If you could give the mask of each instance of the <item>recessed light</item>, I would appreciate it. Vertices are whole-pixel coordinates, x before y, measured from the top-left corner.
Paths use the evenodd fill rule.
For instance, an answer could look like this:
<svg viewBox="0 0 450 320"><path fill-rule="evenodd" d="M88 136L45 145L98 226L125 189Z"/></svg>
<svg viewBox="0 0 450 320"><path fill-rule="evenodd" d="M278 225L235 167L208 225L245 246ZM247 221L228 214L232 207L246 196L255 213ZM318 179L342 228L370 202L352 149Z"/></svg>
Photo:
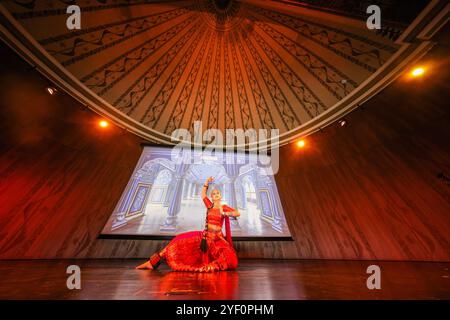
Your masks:
<svg viewBox="0 0 450 320"><path fill-rule="evenodd" d="M344 119L342 119L338 121L339 125L342 127L346 126L347 125L347 121Z"/></svg>
<svg viewBox="0 0 450 320"><path fill-rule="evenodd" d="M302 148L305 146L305 142L302 138L301 140L297 141L297 147Z"/></svg>
<svg viewBox="0 0 450 320"><path fill-rule="evenodd" d="M51 95L54 95L57 91L57 89L53 87L48 87L46 88L47 92Z"/></svg>
<svg viewBox="0 0 450 320"><path fill-rule="evenodd" d="M412 70L411 74L413 77L418 77L423 75L425 71L426 70L422 67L418 67Z"/></svg>

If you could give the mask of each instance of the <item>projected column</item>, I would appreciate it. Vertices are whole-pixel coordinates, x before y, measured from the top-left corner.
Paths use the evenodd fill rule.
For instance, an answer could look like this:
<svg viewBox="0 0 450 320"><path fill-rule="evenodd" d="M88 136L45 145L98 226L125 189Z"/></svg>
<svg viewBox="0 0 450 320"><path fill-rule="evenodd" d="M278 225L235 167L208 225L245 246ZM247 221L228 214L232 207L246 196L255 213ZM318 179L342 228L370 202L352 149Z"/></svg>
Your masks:
<svg viewBox="0 0 450 320"><path fill-rule="evenodd" d="M282 233L285 231L285 226L283 214L280 212L281 208L281 205L279 197L277 192L275 192L274 188L277 188L271 178L267 185L269 191L270 197L273 201L273 208L274 220L272 224L272 228Z"/></svg>
<svg viewBox="0 0 450 320"><path fill-rule="evenodd" d="M172 173L172 178L170 183L167 188L166 195L164 201L164 207L169 207L170 201L172 197L173 193L174 185L175 187L176 181L175 175L176 174Z"/></svg>
<svg viewBox="0 0 450 320"><path fill-rule="evenodd" d="M182 196L182 200L186 200L187 199L188 187L187 181L186 180L183 184ZM175 186L175 181L173 183Z"/></svg>
<svg viewBox="0 0 450 320"><path fill-rule="evenodd" d="M184 175L187 165L185 164L177 164L176 169L174 174L175 176L175 183L173 195L172 200L169 205L167 213L167 217L163 225L160 226L160 231L172 232L176 231L177 227L177 217L181 207L181 202L183 191L183 185L185 181L184 179Z"/></svg>
<svg viewBox="0 0 450 320"><path fill-rule="evenodd" d="M253 180L253 184L255 188L256 196L256 206L259 211L261 208L261 206L258 195L259 193L258 176L257 170L255 169L253 169L251 175Z"/></svg>
<svg viewBox="0 0 450 320"><path fill-rule="evenodd" d="M192 198L194 199L196 198L197 190L197 185L198 184L194 183L193 188Z"/></svg>
<svg viewBox="0 0 450 320"><path fill-rule="evenodd" d="M238 165L233 162L230 164L226 163L226 171L228 176L230 180L227 184L228 196L229 200L229 206L237 210L236 192L235 187L235 183L239 170ZM232 230L241 230L241 228L237 219L231 217L230 221L230 225Z"/></svg>
<svg viewBox="0 0 450 320"><path fill-rule="evenodd" d="M238 187L238 191L240 195L240 204L239 208L242 208L243 210L247 210L247 199L245 190L242 184L242 179L239 179L238 184L237 182Z"/></svg>
<svg viewBox="0 0 450 320"><path fill-rule="evenodd" d="M188 186L187 199L190 200L192 199L192 194L193 184L192 182L188 182Z"/></svg>
<svg viewBox="0 0 450 320"><path fill-rule="evenodd" d="M229 202L228 205L233 208L237 208L236 192L235 185L235 181L233 178L233 180L228 183L227 182L228 197L227 197Z"/></svg>

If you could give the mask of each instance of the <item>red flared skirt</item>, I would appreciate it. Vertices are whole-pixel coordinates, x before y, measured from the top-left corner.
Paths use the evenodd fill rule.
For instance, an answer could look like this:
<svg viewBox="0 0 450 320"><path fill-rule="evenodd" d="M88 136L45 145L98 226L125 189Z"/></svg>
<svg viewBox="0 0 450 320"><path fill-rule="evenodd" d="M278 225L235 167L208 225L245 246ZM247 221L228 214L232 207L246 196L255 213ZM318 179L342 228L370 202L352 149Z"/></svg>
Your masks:
<svg viewBox="0 0 450 320"><path fill-rule="evenodd" d="M175 237L162 252L163 256L170 267L175 271L183 271L206 272L229 270L233 270L237 267L238 261L236 253L232 246L225 239L222 232L217 233L207 232L207 241L208 249L205 254L200 248L200 244L203 237L204 231L193 231L181 234Z"/></svg>

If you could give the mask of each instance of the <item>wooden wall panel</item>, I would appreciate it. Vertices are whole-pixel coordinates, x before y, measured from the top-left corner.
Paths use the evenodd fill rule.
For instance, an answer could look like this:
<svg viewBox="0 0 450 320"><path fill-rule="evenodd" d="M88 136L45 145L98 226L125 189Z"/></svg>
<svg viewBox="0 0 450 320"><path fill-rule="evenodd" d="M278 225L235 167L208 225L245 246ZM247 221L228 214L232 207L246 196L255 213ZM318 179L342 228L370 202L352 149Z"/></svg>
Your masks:
<svg viewBox="0 0 450 320"><path fill-rule="evenodd" d="M441 171L450 177L450 126L448 49L437 48L425 59L429 74L423 79L411 80L406 77L399 78L395 83L347 117L348 125L342 129L338 124L308 138L306 149L300 150L293 145L282 149L280 171L276 178L279 186L281 198L301 257L313 258L415 260L450 260L450 187L436 176Z"/></svg>
<svg viewBox="0 0 450 320"><path fill-rule="evenodd" d="M236 242L240 258L366 259L450 261L450 199L449 186L435 176L441 170L450 176L450 113L447 102L449 89L448 60L424 80L411 82L401 79L347 117L348 127L331 126L308 138L306 148L300 151L292 145L281 148L281 168L276 178L288 223L295 240L291 242ZM8 63L0 75L0 259L45 258L146 257L168 241L113 240L96 238L119 198L140 155L140 139L116 127L100 130L96 125L98 117L65 95L49 96L45 91L45 81L5 47L0 47L1 54ZM441 61L449 52L436 50L429 58Z"/></svg>

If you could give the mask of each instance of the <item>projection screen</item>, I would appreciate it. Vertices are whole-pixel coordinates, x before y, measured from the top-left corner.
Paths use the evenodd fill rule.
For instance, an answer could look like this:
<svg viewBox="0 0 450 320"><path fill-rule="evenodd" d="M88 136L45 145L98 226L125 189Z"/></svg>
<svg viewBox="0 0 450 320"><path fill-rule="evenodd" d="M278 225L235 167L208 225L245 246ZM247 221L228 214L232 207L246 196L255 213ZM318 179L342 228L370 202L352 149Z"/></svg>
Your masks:
<svg viewBox="0 0 450 320"><path fill-rule="evenodd" d="M209 189L208 198L212 189L216 188L220 190L222 195L222 203L234 208L242 214L239 218L231 221L232 238L251 238L256 240L260 238L292 238L286 222L274 177L268 174L268 170L250 159L252 155L234 152L216 152L212 154L199 153L194 155L190 161L181 160L182 155L173 152L173 148L163 147L145 146L141 156L119 201L102 231L102 235L145 236L173 236L186 231L203 230L205 222L206 209L201 197L201 189L206 179L211 175L215 179Z"/></svg>

